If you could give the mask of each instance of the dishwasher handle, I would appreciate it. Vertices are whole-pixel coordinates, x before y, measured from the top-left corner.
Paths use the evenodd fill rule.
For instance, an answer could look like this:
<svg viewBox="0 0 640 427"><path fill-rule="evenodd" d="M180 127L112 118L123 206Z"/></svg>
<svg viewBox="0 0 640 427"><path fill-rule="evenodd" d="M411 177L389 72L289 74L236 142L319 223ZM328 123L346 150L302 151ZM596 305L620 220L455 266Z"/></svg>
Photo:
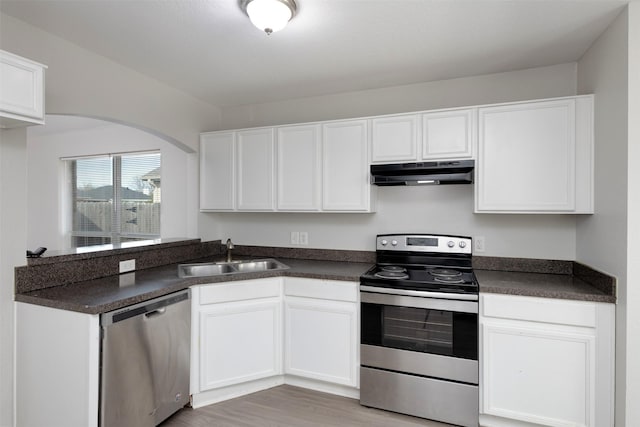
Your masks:
<svg viewBox="0 0 640 427"><path fill-rule="evenodd" d="M182 291L172 294L147 301L127 307L112 311L101 315L101 325L105 327L134 317L143 315L147 318L152 318L161 315L166 311L167 307L190 299L190 291L187 289Z"/></svg>
<svg viewBox="0 0 640 427"><path fill-rule="evenodd" d="M146 313L143 315L147 318L150 318L162 315L163 314L166 312L166 307L162 307L164 308L159 308L155 310Z"/></svg>

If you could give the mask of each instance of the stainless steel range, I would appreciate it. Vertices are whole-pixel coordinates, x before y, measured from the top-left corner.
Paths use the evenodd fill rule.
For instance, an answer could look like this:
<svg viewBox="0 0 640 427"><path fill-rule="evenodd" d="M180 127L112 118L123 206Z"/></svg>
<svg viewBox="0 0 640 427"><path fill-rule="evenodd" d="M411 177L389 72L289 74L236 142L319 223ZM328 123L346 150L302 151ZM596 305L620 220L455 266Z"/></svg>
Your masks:
<svg viewBox="0 0 640 427"><path fill-rule="evenodd" d="M472 269L472 241L469 237L434 235L377 235L376 265L363 275L360 282L361 306L361 344L360 401L363 405L445 422L467 427L477 427L479 410L478 373L478 285Z"/></svg>

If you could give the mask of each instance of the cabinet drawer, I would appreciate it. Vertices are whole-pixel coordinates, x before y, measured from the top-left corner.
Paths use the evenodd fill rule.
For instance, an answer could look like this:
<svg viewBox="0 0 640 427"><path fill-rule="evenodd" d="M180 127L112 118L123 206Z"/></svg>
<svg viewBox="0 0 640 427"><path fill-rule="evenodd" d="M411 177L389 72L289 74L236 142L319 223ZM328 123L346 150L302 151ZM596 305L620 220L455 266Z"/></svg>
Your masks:
<svg viewBox="0 0 640 427"><path fill-rule="evenodd" d="M357 302L358 298L358 283L352 282L329 280L323 280L287 277L284 283L284 291L286 296L293 296L352 302Z"/></svg>
<svg viewBox="0 0 640 427"><path fill-rule="evenodd" d="M520 296L490 295L481 295L481 311L483 316L488 317L519 320L587 327L596 327L596 303Z"/></svg>
<svg viewBox="0 0 640 427"><path fill-rule="evenodd" d="M281 278L270 278L264 279L241 281L227 282L216 284L204 285L200 287L200 297L199 302L201 305L253 299L259 298L280 297L280 290Z"/></svg>

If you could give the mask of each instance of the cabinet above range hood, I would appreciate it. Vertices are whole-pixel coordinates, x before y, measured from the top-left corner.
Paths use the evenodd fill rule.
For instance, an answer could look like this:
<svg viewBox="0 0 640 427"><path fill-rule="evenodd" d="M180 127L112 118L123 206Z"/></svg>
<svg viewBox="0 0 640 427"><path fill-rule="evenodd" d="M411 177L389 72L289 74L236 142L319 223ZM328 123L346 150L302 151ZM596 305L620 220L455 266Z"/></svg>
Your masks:
<svg viewBox="0 0 640 427"><path fill-rule="evenodd" d="M453 161L435 161L429 162L407 163L371 165L370 169L371 177L371 183L380 186L419 185L469 184L473 182L474 160L455 160Z"/></svg>

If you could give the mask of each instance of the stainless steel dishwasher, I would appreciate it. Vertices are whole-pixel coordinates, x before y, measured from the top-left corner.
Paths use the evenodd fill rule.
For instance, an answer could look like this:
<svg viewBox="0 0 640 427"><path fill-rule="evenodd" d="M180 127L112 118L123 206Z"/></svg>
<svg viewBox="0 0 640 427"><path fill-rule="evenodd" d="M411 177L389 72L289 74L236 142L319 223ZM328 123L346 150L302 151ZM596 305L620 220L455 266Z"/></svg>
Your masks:
<svg viewBox="0 0 640 427"><path fill-rule="evenodd" d="M100 427L134 426L139 427L155 426L189 402L190 334L190 294L189 289L109 312L101 315L102 333L100 383Z"/></svg>

